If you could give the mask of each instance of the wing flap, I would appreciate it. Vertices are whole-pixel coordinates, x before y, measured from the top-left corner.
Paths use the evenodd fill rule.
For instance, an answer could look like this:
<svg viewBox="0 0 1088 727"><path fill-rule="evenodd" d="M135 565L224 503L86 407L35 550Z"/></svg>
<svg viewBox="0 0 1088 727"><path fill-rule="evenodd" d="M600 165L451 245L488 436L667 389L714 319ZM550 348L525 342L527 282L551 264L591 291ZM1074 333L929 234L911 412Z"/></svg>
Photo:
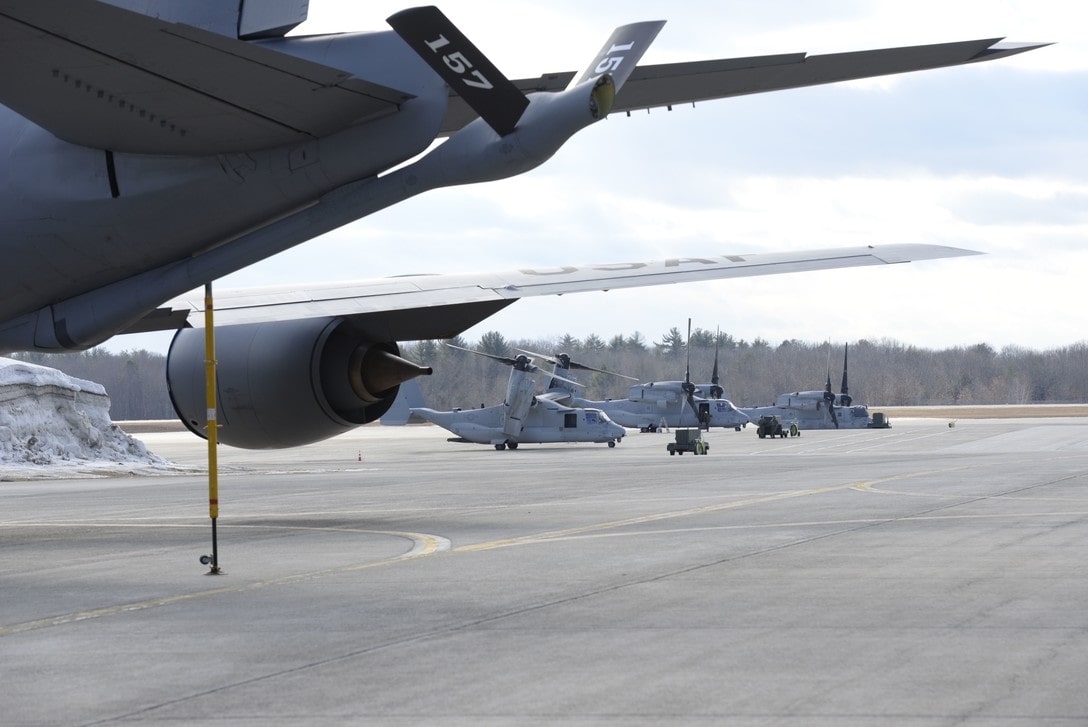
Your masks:
<svg viewBox="0 0 1088 727"><path fill-rule="evenodd" d="M186 25L170 23L90 0L67 0L61 13L53 4L27 0L0 0L0 98L0 102L61 138L80 145L134 153L196 155L265 148L321 136L357 122L392 114L410 95L351 77L342 71Z"/></svg>

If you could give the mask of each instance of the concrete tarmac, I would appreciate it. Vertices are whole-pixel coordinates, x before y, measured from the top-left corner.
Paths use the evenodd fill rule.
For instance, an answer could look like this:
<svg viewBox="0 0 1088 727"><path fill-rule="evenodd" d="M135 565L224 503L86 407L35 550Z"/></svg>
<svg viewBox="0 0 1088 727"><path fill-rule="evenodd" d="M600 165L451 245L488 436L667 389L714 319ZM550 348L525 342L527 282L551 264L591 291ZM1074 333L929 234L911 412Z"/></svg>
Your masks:
<svg viewBox="0 0 1088 727"><path fill-rule="evenodd" d="M324 443L287 451L253 452L220 447L219 557L225 575L212 576L197 558L210 551L204 442L182 432L140 435L152 451L191 469L183 474L0 483L0 720L4 725L195 724L424 724L1083 725L1088 716L1088 418L967 420L893 419L891 430L807 431L799 438L759 441L754 432L712 431L708 456L666 454L670 434L631 434L619 445L526 445L513 452L450 442L437 427L366 428Z"/></svg>

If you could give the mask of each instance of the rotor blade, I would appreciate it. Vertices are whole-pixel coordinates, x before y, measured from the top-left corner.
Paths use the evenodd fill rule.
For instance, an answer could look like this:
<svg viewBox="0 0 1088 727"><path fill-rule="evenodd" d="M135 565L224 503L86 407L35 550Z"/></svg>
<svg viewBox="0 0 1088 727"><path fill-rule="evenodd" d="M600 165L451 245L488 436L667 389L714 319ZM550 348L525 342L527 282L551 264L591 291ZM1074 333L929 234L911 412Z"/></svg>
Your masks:
<svg viewBox="0 0 1088 727"><path fill-rule="evenodd" d="M691 324L691 320L689 317L688 322L687 338L685 343L686 355L685 384L690 384L690 346Z"/></svg>
<svg viewBox="0 0 1088 727"><path fill-rule="evenodd" d="M719 340L720 330L716 332L715 341L715 355L711 379L711 383L716 386L719 384Z"/></svg>
<svg viewBox="0 0 1088 727"><path fill-rule="evenodd" d="M544 354L519 348L515 348L515 350L519 351L535 358L541 359L553 365L560 365L559 361L552 357Z"/></svg>
<svg viewBox="0 0 1088 727"><path fill-rule="evenodd" d="M693 396L695 388L690 379L690 348L691 320L689 317L688 322L687 339L685 345L686 352L685 379L682 385L682 390L685 395L685 401L692 410L695 417L696 424L698 424L698 414L694 402ZM678 426L682 424L683 410L683 404L681 404L680 418L678 420Z"/></svg>
<svg viewBox="0 0 1088 727"><path fill-rule="evenodd" d="M578 387L580 389L584 389L584 384L570 379L565 378L556 374L553 371L549 376L554 380L558 380L573 386Z"/></svg>
<svg viewBox="0 0 1088 727"><path fill-rule="evenodd" d="M569 356L565 354L560 354L553 357L523 349L517 348L517 350L534 357L539 358L558 367L563 369L584 370L596 372L615 376L627 379L633 381L638 381L637 378L583 364L570 360Z"/></svg>
<svg viewBox="0 0 1088 727"><path fill-rule="evenodd" d="M840 393L844 397L848 396L847 368L848 352L848 344L845 345L844 352L844 362L841 389Z"/></svg>
<svg viewBox="0 0 1088 727"><path fill-rule="evenodd" d="M593 367L583 364L573 362L570 362L569 368L574 369L590 371L615 376L633 381L638 381L637 377L633 377L607 370Z"/></svg>
<svg viewBox="0 0 1088 727"><path fill-rule="evenodd" d="M502 137L512 132L529 104L528 98L436 7L428 6L403 10L387 18L387 22L400 37L497 133Z"/></svg>
<svg viewBox="0 0 1088 727"><path fill-rule="evenodd" d="M714 361L711 379L711 383L710 398L721 399L724 395L724 389L720 386L719 369L719 355L720 333L720 327L716 329L715 342L715 352Z"/></svg>
<svg viewBox="0 0 1088 727"><path fill-rule="evenodd" d="M472 349L462 347L447 343L446 342L445 346L455 349L467 352L495 360L511 366L516 366L517 360L512 358L500 356Z"/></svg>
<svg viewBox="0 0 1088 727"><path fill-rule="evenodd" d="M833 402L834 398L830 376L830 356L831 354L830 341L828 345L828 350L826 374L826 381L824 395L826 401Z"/></svg>
<svg viewBox="0 0 1088 727"><path fill-rule="evenodd" d="M568 367L569 369L582 370L605 374L618 377L632 381L638 381L638 377L633 377L604 369L597 368L571 361Z"/></svg>

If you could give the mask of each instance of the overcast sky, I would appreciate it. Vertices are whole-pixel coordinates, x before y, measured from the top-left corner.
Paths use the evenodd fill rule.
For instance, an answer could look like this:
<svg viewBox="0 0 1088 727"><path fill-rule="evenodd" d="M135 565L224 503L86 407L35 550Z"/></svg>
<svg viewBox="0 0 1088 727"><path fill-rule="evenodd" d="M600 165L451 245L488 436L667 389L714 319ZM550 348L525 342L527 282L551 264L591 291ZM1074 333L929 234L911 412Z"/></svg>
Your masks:
<svg viewBox="0 0 1088 727"><path fill-rule="evenodd" d="M1008 60L865 81L721 100L665 111L615 116L580 133L541 168L511 180L430 192L333 232L221 281L219 288L328 281L423 272L461 272L908 242L947 244L988 254L899 266L798 274L522 300L464 334L470 341L493 329L509 338L633 334L656 342L672 326L718 327L743 340L890 340L931 349L983 342L1048 350L1085 340L1088 263L1088 4L1078 0L915 0L911 2L870 0L686 2L450 2L438 5L511 78L584 68L615 26L637 20L667 19L644 64L792 52L824 53L992 37L1057 43ZM385 19L405 3L313 0L301 33L386 29ZM166 349L168 337L115 338L109 347Z"/></svg>

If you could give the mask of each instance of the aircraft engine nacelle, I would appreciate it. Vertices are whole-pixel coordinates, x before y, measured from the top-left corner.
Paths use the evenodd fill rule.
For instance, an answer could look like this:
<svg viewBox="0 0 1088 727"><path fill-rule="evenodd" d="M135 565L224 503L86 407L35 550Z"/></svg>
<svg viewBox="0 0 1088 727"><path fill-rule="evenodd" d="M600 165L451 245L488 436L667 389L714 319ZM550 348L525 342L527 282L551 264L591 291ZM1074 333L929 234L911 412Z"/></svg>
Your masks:
<svg viewBox="0 0 1088 727"><path fill-rule="evenodd" d="M379 418L392 406L401 382L432 371L401 358L396 343L369 341L349 319L319 318L228 326L215 330L215 357L217 361L217 440L226 444L251 449L291 447L323 440ZM193 433L206 438L205 329L183 329L175 336L168 354L166 373L170 396L178 416Z"/></svg>
<svg viewBox="0 0 1088 727"><path fill-rule="evenodd" d="M639 385L631 386L628 393L628 400L635 402L654 402L660 408L665 408L671 404L679 401L680 397L677 391L666 389L655 389L649 386Z"/></svg>
<svg viewBox="0 0 1088 727"><path fill-rule="evenodd" d="M826 403L818 396L802 396L785 394L778 397L776 405L780 407L798 411L817 411L822 410L826 407Z"/></svg>

